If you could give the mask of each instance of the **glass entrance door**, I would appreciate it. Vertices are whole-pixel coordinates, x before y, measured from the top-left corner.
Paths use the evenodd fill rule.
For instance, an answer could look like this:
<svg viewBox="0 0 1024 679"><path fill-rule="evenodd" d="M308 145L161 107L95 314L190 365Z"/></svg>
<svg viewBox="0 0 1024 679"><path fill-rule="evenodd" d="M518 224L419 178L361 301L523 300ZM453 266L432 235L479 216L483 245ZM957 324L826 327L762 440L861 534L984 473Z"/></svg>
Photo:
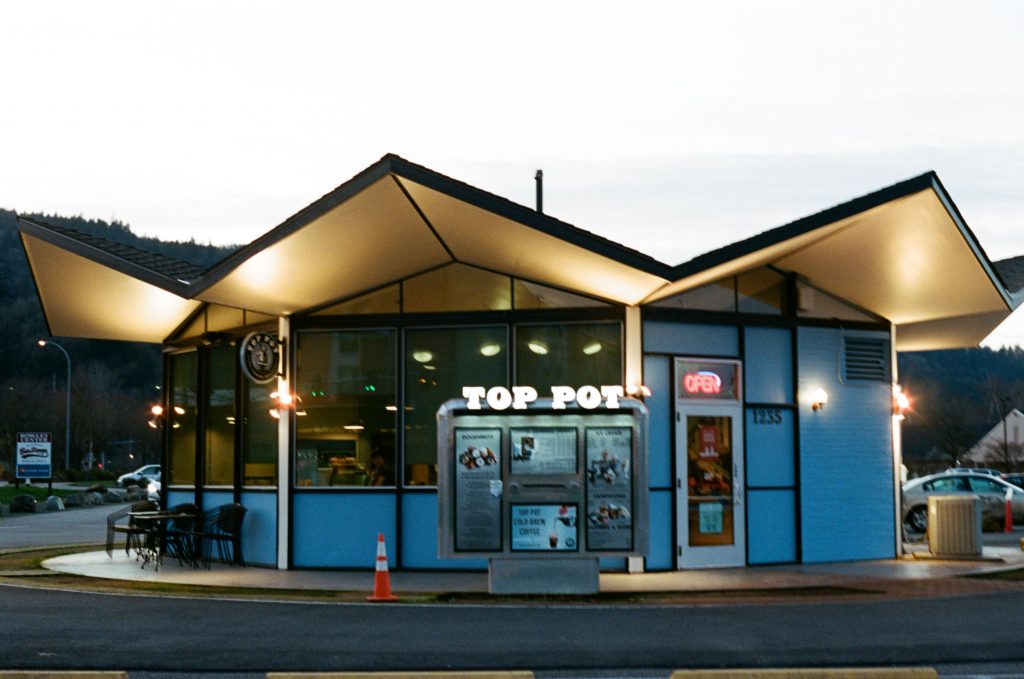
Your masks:
<svg viewBox="0 0 1024 679"><path fill-rule="evenodd" d="M678 359L676 413L678 563L680 568L697 568L739 566L745 565L745 523L743 483L742 412L739 396L739 363ZM700 374L706 391L693 392L696 383L692 378L687 385L686 375ZM721 389L731 381L728 390Z"/></svg>

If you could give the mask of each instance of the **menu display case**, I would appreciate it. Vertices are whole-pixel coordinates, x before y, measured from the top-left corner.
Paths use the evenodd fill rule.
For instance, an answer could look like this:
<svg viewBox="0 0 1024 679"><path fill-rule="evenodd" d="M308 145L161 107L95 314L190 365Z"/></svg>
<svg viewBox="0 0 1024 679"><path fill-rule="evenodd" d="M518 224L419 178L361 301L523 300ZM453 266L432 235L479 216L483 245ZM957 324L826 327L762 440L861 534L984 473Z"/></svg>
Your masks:
<svg viewBox="0 0 1024 679"><path fill-rule="evenodd" d="M525 559L645 556L648 544L646 450L648 412L640 400L620 399L615 409L552 408L550 400L540 399L524 410L470 410L462 398L446 402L438 412L439 521L439 556L445 558L475 557Z"/></svg>

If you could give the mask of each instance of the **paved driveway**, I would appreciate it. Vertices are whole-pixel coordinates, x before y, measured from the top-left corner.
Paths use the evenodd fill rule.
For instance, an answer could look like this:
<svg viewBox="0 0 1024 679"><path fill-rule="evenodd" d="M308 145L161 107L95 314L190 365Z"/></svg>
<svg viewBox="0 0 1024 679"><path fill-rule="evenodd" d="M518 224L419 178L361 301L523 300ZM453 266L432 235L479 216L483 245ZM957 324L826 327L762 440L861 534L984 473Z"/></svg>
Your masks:
<svg viewBox="0 0 1024 679"><path fill-rule="evenodd" d="M87 544L93 545L105 543L106 527L105 518L109 514L126 505L108 504L91 507L73 508L63 512L40 512L33 514L12 514L0 517L0 550L13 548Z"/></svg>

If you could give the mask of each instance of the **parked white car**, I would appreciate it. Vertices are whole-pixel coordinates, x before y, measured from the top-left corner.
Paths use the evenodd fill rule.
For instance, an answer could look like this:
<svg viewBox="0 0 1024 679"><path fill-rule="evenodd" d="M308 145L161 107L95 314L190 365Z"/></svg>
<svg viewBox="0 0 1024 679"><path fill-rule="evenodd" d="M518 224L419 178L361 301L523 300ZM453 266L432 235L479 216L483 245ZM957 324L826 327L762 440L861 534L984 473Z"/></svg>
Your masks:
<svg viewBox="0 0 1024 679"><path fill-rule="evenodd" d="M909 535L922 534L927 530L928 510L928 497L933 495L976 496L981 498L983 516L1001 523L1005 517L1005 503L1008 492L1011 500L1012 521L1017 524L1024 522L1024 490L1001 479L987 474L964 472L947 472L914 479L903 485L902 490L903 517L905 533Z"/></svg>
<svg viewBox="0 0 1024 679"><path fill-rule="evenodd" d="M150 464L141 467L132 472L119 476L117 480L118 485L123 487L129 485L139 485L142 479L146 479L150 481L161 479L161 465L157 464Z"/></svg>

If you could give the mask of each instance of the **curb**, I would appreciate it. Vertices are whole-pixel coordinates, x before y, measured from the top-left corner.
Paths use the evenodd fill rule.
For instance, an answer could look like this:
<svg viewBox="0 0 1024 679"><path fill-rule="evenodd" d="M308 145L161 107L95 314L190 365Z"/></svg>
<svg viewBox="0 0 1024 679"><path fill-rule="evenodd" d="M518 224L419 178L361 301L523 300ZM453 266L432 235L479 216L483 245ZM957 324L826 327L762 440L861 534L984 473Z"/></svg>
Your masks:
<svg viewBox="0 0 1024 679"><path fill-rule="evenodd" d="M450 677L458 679L533 679L534 675L532 671L491 671L419 672L340 672L316 673L268 672L265 679L414 679Z"/></svg>
<svg viewBox="0 0 1024 679"><path fill-rule="evenodd" d="M6 671L0 670L0 679L128 679L128 672L120 671Z"/></svg>
<svg viewBox="0 0 1024 679"><path fill-rule="evenodd" d="M890 668L881 667L875 668L764 669L702 670L679 670L672 673L669 679L939 679L937 671L931 668Z"/></svg>

